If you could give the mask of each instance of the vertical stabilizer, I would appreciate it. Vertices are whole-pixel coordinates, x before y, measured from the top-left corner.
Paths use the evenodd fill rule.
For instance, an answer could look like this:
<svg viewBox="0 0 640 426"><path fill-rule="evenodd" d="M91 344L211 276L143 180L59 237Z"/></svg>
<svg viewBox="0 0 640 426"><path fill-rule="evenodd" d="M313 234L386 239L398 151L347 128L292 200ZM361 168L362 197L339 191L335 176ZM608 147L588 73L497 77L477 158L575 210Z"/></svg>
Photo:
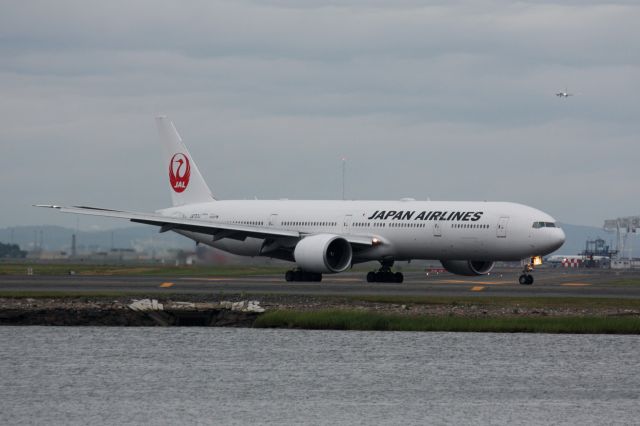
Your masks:
<svg viewBox="0 0 640 426"><path fill-rule="evenodd" d="M171 195L173 205L178 206L188 204L215 201L210 190L199 171L197 166L183 142L174 125L166 116L158 116L156 120L160 141L162 145L164 165Z"/></svg>

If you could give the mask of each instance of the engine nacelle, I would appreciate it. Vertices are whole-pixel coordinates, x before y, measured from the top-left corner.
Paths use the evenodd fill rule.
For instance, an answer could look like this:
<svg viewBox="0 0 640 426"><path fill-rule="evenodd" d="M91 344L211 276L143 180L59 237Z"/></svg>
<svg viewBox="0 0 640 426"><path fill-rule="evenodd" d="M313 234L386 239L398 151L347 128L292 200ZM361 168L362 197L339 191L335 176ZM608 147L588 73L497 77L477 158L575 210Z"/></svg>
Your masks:
<svg viewBox="0 0 640 426"><path fill-rule="evenodd" d="M459 275L468 276L484 275L489 273L494 266L495 262L491 261L456 260L441 260L441 264L448 272Z"/></svg>
<svg viewBox="0 0 640 426"><path fill-rule="evenodd" d="M319 234L304 238L297 243L294 250L294 258L298 266L305 271L319 273L336 273L344 271L351 265L352 257L352 249L350 243L340 236L328 234Z"/></svg>

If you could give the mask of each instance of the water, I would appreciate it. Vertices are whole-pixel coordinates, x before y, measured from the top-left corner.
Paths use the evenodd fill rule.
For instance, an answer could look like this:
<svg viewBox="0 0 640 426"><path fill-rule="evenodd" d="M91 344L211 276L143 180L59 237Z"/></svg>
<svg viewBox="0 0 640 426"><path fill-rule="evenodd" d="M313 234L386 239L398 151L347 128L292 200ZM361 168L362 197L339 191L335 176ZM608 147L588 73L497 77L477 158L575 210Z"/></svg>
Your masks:
<svg viewBox="0 0 640 426"><path fill-rule="evenodd" d="M0 327L0 424L400 424L640 424L640 337L634 336L378 332L359 332L182 328Z"/></svg>

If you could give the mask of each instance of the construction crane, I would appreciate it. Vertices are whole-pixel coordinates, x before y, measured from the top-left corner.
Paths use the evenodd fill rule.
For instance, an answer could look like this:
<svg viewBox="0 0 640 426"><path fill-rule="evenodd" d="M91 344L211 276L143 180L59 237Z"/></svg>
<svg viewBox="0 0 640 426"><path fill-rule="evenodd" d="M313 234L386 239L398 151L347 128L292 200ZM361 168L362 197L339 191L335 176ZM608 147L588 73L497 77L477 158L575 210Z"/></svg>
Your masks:
<svg viewBox="0 0 640 426"><path fill-rule="evenodd" d="M616 250L618 258L624 258L629 235L632 233L636 233L640 226L640 216L632 216L628 217L624 217L615 219L605 220L603 230L611 232L615 231L616 235L617 245ZM631 252L625 257L631 258Z"/></svg>

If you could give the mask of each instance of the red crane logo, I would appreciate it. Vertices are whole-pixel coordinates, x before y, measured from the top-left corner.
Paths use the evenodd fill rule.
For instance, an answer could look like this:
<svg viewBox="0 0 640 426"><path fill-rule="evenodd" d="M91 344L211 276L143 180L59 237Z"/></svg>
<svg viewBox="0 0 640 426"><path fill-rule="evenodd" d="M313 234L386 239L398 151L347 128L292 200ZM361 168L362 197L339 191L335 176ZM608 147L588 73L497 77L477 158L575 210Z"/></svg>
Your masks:
<svg viewBox="0 0 640 426"><path fill-rule="evenodd" d="M190 177L190 163L188 157L180 152L173 155L170 161L169 168L169 173L170 185L175 192L180 193L186 189L188 185Z"/></svg>

